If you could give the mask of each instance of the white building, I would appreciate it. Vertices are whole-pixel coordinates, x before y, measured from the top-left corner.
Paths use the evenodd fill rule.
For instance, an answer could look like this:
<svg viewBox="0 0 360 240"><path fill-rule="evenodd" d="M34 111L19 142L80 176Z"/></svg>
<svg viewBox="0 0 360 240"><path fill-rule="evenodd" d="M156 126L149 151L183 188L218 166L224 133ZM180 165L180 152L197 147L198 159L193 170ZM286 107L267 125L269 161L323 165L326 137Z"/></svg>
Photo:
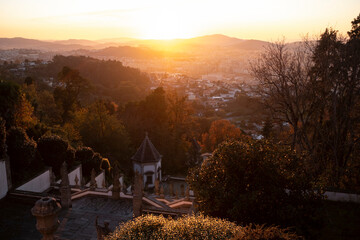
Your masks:
<svg viewBox="0 0 360 240"><path fill-rule="evenodd" d="M147 134L146 134L145 138L135 154L131 159L133 162L134 171L137 171L142 174L144 182L144 186L153 187L156 179L161 180L161 161L162 157L156 149L150 140Z"/></svg>

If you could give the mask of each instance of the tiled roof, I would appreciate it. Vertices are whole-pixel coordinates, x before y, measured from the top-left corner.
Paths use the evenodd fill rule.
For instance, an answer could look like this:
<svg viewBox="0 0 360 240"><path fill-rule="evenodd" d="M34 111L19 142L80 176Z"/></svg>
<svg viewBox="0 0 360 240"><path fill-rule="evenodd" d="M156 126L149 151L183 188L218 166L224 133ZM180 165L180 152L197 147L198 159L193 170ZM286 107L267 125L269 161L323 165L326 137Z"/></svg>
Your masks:
<svg viewBox="0 0 360 240"><path fill-rule="evenodd" d="M146 134L145 138L135 154L131 159L134 161L140 162L143 163L156 162L160 161L162 156L160 154L156 149L150 140L147 134Z"/></svg>

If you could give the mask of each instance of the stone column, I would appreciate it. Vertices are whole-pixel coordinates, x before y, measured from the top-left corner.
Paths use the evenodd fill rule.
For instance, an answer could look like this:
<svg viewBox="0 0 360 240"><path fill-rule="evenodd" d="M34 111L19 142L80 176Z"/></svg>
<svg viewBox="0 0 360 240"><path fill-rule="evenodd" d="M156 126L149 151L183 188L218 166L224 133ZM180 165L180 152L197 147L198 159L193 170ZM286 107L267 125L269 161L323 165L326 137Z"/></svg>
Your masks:
<svg viewBox="0 0 360 240"><path fill-rule="evenodd" d="M66 209L72 206L71 199L71 188L70 188L66 162L64 161L61 168L61 182L60 186L61 200L61 206Z"/></svg>
<svg viewBox="0 0 360 240"><path fill-rule="evenodd" d="M143 179L141 174L137 171L136 170L135 175L134 191L133 200L133 215L135 218L142 215L142 206L143 188Z"/></svg>
<svg viewBox="0 0 360 240"><path fill-rule="evenodd" d="M115 199L119 199L120 197L120 187L119 176L119 172L117 167L115 167L113 173L113 181L112 198Z"/></svg>
<svg viewBox="0 0 360 240"><path fill-rule="evenodd" d="M35 203L35 206L31 209L32 215L36 217L37 221L36 227L39 232L43 235L43 240L53 240L54 238L54 234L56 231L59 225L59 223L57 215L61 208L60 204L56 202L55 198L46 197L42 198Z"/></svg>

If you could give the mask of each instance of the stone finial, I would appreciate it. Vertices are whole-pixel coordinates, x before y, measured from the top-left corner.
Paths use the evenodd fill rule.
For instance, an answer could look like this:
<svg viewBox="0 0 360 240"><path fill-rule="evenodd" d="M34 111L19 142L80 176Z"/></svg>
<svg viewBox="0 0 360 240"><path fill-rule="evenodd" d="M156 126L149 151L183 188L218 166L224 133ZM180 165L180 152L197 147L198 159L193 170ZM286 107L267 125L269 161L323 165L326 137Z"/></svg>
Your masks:
<svg viewBox="0 0 360 240"><path fill-rule="evenodd" d="M143 188L143 179L141 174L137 171L136 170L135 175L134 191L133 200L133 213L134 217L137 217L142 215L142 206Z"/></svg>
<svg viewBox="0 0 360 240"><path fill-rule="evenodd" d="M61 204L62 208L67 208L71 207L71 188L70 188L66 162L65 161L62 165L61 170L61 182L60 186L61 200Z"/></svg>
<svg viewBox="0 0 360 240"><path fill-rule="evenodd" d="M57 215L61 208L60 204L56 202L55 198L45 197L38 200L35 204L35 206L31 209L32 215L36 217L37 221L36 227L39 232L43 235L43 240L53 240L54 238L54 234L56 231L59 225L59 223Z"/></svg>
<svg viewBox="0 0 360 240"><path fill-rule="evenodd" d="M155 194L158 196L160 194L159 189L160 191L159 186L160 182L159 179L156 179L155 182Z"/></svg>
<svg viewBox="0 0 360 240"><path fill-rule="evenodd" d="M97 187L96 178L95 180L96 174L94 167L91 172L90 188L90 190L95 190Z"/></svg>
<svg viewBox="0 0 360 240"><path fill-rule="evenodd" d="M185 194L185 191L184 186L185 185L181 184L180 189L180 195L182 198Z"/></svg>
<svg viewBox="0 0 360 240"><path fill-rule="evenodd" d="M164 189L162 185L161 184L160 191L160 198L163 199L164 199L165 195L164 194Z"/></svg>
<svg viewBox="0 0 360 240"><path fill-rule="evenodd" d="M119 171L117 167L115 167L113 171L113 181L112 198L115 199L119 199L120 197L120 186L119 175Z"/></svg>
<svg viewBox="0 0 360 240"><path fill-rule="evenodd" d="M106 184L105 179L103 179L102 184L102 188L106 189L104 188L106 188Z"/></svg>
<svg viewBox="0 0 360 240"><path fill-rule="evenodd" d="M185 196L186 200L190 200L189 187L187 187L186 190Z"/></svg>
<svg viewBox="0 0 360 240"><path fill-rule="evenodd" d="M79 184L79 179L77 175L75 175L75 180L74 178L75 183L75 187L79 188L80 187Z"/></svg>

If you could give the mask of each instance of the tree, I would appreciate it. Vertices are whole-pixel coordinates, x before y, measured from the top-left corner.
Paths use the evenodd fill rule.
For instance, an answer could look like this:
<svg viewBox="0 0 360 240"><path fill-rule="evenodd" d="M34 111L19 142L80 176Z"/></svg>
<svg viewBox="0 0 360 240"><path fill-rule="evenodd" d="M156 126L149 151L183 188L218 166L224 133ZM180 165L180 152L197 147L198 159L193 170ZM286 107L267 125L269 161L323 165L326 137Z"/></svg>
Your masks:
<svg viewBox="0 0 360 240"><path fill-rule="evenodd" d="M79 132L83 141L84 145L88 146L113 161L118 161L123 168L124 171L130 169L129 140L127 132L121 121L117 119L115 115L110 115L103 101L99 100L91 105L87 108L76 112L74 120L74 126Z"/></svg>
<svg viewBox="0 0 360 240"><path fill-rule="evenodd" d="M251 67L251 73L259 83L257 88L257 92L262 98L263 103L271 112L274 118L283 122L287 122L291 126L293 131L291 143L293 149L297 148L302 150L311 148L311 142L312 138L315 134L312 128L310 131L306 131L312 127L312 121L316 114L319 103L317 99L314 99L315 94L315 90L312 86L312 80L310 77L310 70L312 66L311 52L307 49L305 44L301 44L294 49L290 49L284 42L278 42L269 45L256 61L252 62Z"/></svg>
<svg viewBox="0 0 360 240"><path fill-rule="evenodd" d="M312 201L310 205L308 200L316 199L316 195L311 190L311 184L301 165L302 160L297 158L290 149L264 141L256 141L249 138L242 138L241 141L228 141L223 143L214 151L213 156L205 160L199 168L195 168L189 175L187 180L196 197L199 210L209 215L228 219L240 223L256 223L279 224L286 226L298 225L300 227L312 218L300 218L301 214L308 214L312 216L314 210L306 207L311 206L317 206Z"/></svg>
<svg viewBox="0 0 360 240"><path fill-rule="evenodd" d="M209 128L209 133L206 133L202 135L202 142L204 146L205 151L212 152L221 143L226 140L231 139L238 139L242 136L241 130L227 120L221 119L222 120L217 120L211 123L210 130Z"/></svg>
<svg viewBox="0 0 360 240"><path fill-rule="evenodd" d="M62 110L62 117L63 123L69 121L71 113L75 108L78 103L79 99L79 95L89 89L90 86L87 80L80 76L79 71L72 69L68 67L63 67L62 71L58 74L58 84L59 86L55 88L54 93L54 98L57 103L61 106Z"/></svg>
<svg viewBox="0 0 360 240"><path fill-rule="evenodd" d="M271 110L273 118L289 124L291 128L291 146L299 152L306 151L308 155L308 168L312 170L312 174L316 180L321 180L325 185L342 188L341 183L349 167L354 165L354 161L358 161L353 151L358 148L360 132L358 123L360 118L360 58L359 17L352 22L352 29L349 33L349 39L341 39L335 29L326 29L317 42L313 45L305 42L295 49L290 47L282 42L270 45L257 61L252 64L251 69L253 76L259 81L258 92L262 97L264 104Z"/></svg>

